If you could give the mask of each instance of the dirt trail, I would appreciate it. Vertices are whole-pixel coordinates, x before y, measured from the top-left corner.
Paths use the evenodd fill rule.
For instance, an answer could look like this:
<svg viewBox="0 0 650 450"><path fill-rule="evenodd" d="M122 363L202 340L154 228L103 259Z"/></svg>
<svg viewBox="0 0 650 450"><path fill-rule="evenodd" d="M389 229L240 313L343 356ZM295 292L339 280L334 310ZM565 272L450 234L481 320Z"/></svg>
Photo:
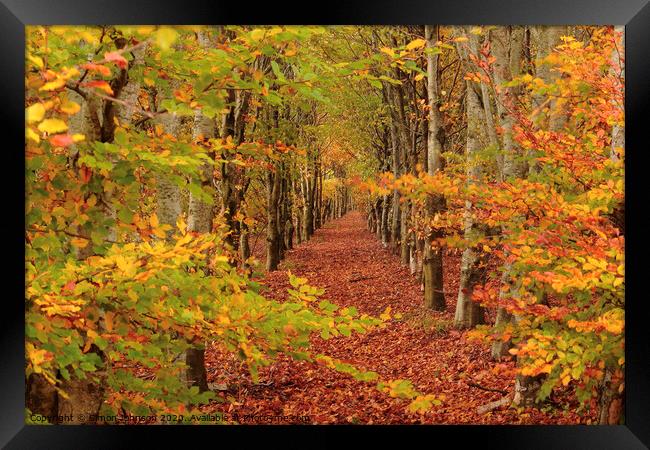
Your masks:
<svg viewBox="0 0 650 450"><path fill-rule="evenodd" d="M410 379L420 392L444 394L444 403L423 415L406 412L409 401L390 397L375 388L375 383L361 382L317 364L281 358L270 367L260 371L261 385L253 385L246 368L241 362L214 347L209 348L206 357L209 382L225 383L232 388L228 394L237 401L227 412L231 414L294 415L309 416L309 423L360 423L367 424L410 423L577 423L578 419L574 412L558 413L552 417L535 409L519 415L512 409L502 409L481 415L476 414L476 407L502 398L502 394L471 387L472 383L498 390L512 390L512 363L497 364L488 359L488 348L483 344L466 340L466 333L451 328L458 286L459 256L447 256L444 263L446 312L424 311L420 286L406 268L366 230L363 215L352 212L317 231L310 241L290 251L278 271L268 274L262 281L277 298L284 298L289 285L286 271L308 278L311 285L326 288L324 298L341 306L354 306L362 313L378 315L389 306L403 318L391 321L387 327L365 334L324 340L319 337L312 338L314 353L323 353L377 372L382 379ZM212 412L224 410L222 404L216 402L203 409ZM278 423L299 423L296 419Z"/></svg>

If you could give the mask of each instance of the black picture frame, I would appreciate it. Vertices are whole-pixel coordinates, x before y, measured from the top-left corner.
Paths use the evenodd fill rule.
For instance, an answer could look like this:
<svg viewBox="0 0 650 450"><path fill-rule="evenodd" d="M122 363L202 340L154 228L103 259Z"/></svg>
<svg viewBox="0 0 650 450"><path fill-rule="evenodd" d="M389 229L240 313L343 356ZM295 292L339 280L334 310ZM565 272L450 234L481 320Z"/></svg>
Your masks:
<svg viewBox="0 0 650 450"><path fill-rule="evenodd" d="M385 0L330 3L292 2L245 3L228 0L177 2L170 0L0 0L0 123L3 129L0 139L4 169L2 173L3 217L0 224L4 260L8 262L2 272L0 327L2 362L0 366L0 446L7 448L119 448L136 446L132 436L145 437L147 447L197 445L211 434L207 446L226 445L223 438L228 437L246 448L253 433L264 439L263 446L282 441L285 448L323 446L332 447L335 440L359 433L363 439L386 443L393 439L401 445L440 445L472 439L483 448L582 449L634 449L650 447L650 328L645 308L643 263L647 246L643 236L650 228L644 213L643 156L647 151L647 116L650 92L650 0L465 0L447 1L403 0L397 3ZM88 24L92 23L135 24L420 24L552 24L626 25L626 215L626 289L626 379L625 426L394 426L216 427L25 426L24 421L24 309L18 300L24 293L24 271L20 261L24 256L23 234L24 188L24 156L18 149L24 145L24 29L29 24ZM401 435L405 432L424 435L424 443L417 443L410 437ZM178 436L179 432L193 434L192 438Z"/></svg>

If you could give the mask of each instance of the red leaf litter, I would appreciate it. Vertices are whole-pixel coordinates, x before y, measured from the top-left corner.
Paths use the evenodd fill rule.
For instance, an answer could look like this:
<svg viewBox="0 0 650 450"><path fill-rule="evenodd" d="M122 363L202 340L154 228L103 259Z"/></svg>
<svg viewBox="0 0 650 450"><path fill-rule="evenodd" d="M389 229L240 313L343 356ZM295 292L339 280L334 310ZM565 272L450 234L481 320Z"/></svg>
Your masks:
<svg viewBox="0 0 650 450"><path fill-rule="evenodd" d="M307 277L311 285L326 288L323 298L340 306L355 306L360 312L378 316L390 305L393 313L402 313L401 319L392 319L385 328L375 330L364 335L341 336L326 340L314 335L312 341L314 354L323 353L378 373L383 380L409 379L420 392L445 396L442 404L423 414L407 412L408 400L393 398L377 390L375 382L362 382L318 364L281 357L270 366L260 369L260 383L253 384L246 365L214 344L206 351L207 381L221 385L217 395L227 401L215 401L201 408L206 413L225 413L230 420L240 423L373 424L567 424L584 423L593 417L578 415L575 410L579 404L570 392L554 394L548 407L527 410L504 407L482 414L476 412L477 407L503 398L503 394L469 386L476 383L485 388L512 392L514 384L514 362L491 362L486 343L466 340L466 331L455 330L452 326L459 280L460 255L450 254L444 258L444 287L447 307L444 313L424 310L420 283L367 229L361 212L351 212L342 218L328 223L307 242L288 252L278 271L269 273L260 281L270 289L264 293L279 299L285 298L288 284L287 270L301 277Z"/></svg>

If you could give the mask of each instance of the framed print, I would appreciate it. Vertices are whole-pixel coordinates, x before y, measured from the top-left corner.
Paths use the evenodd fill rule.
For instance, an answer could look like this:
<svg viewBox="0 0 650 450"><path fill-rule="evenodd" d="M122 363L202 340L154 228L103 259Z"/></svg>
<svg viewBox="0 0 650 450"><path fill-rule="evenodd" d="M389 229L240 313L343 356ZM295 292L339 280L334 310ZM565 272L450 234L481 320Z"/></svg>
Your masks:
<svg viewBox="0 0 650 450"><path fill-rule="evenodd" d="M463 1L324 5L315 15L299 4L246 7L225 2L56 2L2 0L3 137L13 136L25 150L21 155L7 144L7 216L3 223L8 248L25 264L6 264L6 284L25 296L24 306L7 295L4 318L1 443L8 448L116 447L137 433L175 448L175 432L224 433L244 445L252 432L284 444L303 441L329 444L352 433L404 442L403 431L516 448L645 448L648 444L648 341L643 304L642 243L647 220L641 217L644 115L647 109L649 67L645 56L650 8L644 0L576 2Z"/></svg>

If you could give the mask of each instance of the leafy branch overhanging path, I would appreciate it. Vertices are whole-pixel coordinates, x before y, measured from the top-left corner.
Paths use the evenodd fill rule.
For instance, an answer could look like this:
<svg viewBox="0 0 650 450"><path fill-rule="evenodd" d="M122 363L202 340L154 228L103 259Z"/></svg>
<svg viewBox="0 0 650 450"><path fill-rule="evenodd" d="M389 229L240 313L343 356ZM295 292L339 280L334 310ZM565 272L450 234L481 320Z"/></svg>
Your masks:
<svg viewBox="0 0 650 450"><path fill-rule="evenodd" d="M477 408L504 398L502 391L512 391L514 363L491 362L485 344L467 339L466 333L451 328L456 301L460 256L449 254L445 259L444 275L447 306L444 312L426 310L422 307L420 286L405 267L366 230L364 216L359 212L353 211L318 230L312 239L290 251L278 271L267 273L262 281L278 299L285 297L289 285L287 271L309 278L310 284L326 288L323 298L342 307L354 306L362 313L377 316L390 306L396 316L386 326L363 335L354 333L349 337L341 336L324 340L317 336L312 338L314 354L323 353L377 373L387 379L403 378L411 380L419 391L444 395L443 405L423 414L407 413L408 400L390 397L377 390L374 382L362 382L316 363L292 360L283 355L269 367L260 370L260 384L252 383L247 367L234 356L212 345L206 353L208 380L221 389L220 396L235 401L223 411L224 403L214 402L200 408L209 413L223 412L255 420L267 416L286 416L287 420L279 419L273 423L340 423L378 424L421 423L574 423L581 421L574 412L556 410L553 414L533 409L518 413L515 409L502 407L483 414L477 413Z"/></svg>

